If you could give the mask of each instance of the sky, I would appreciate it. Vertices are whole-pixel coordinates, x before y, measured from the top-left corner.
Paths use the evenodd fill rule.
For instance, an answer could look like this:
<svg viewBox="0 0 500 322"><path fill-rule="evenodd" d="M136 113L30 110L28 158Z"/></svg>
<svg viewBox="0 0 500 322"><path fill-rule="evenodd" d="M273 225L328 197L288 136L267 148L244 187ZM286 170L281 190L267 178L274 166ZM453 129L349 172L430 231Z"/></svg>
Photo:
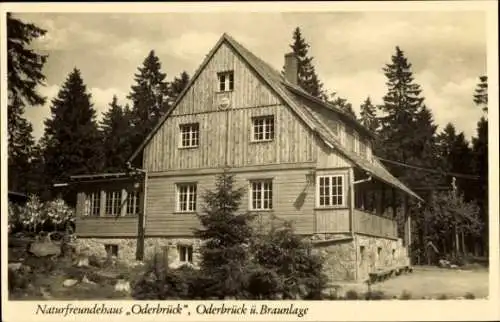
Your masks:
<svg viewBox="0 0 500 322"><path fill-rule="evenodd" d="M486 15L480 11L356 12L281 13L277 12L229 13L18 13L17 17L46 29L48 33L32 45L36 50L49 56L43 71L46 76L46 86L40 88L40 92L49 98L45 106L27 108L26 115L33 125L35 138L39 138L43 133L43 120L50 115L50 99L55 96L69 73L76 67L80 70L99 115L106 111L113 95L117 95L121 103L125 103L137 69L151 49L156 51L169 80L186 70L191 76L222 34L226 32L258 56L279 70L283 65L285 52L289 52L293 29L300 26L304 37L310 45L309 51L319 77L326 88L347 99L358 114L360 104L369 96L375 104L380 104L387 89L383 68L390 60L397 45L403 50L412 66L416 83L421 86L426 105L432 110L436 124L441 129L450 121L469 138L475 134L476 125L483 112L473 104L472 97L479 76L486 73Z"/></svg>

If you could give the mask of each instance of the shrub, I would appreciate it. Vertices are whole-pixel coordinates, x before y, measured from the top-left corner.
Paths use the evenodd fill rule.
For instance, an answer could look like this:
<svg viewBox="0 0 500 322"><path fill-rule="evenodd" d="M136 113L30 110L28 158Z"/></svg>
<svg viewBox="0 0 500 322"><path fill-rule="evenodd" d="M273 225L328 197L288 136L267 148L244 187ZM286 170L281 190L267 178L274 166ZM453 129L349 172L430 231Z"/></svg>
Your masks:
<svg viewBox="0 0 500 322"><path fill-rule="evenodd" d="M400 299L403 300L410 300L412 297L411 293L405 290L404 290L400 296Z"/></svg>
<svg viewBox="0 0 500 322"><path fill-rule="evenodd" d="M31 280L31 273L21 268L22 269L20 269L16 271L9 269L8 270L8 288L9 292L12 292L21 290L25 290L28 286Z"/></svg>
<svg viewBox="0 0 500 322"><path fill-rule="evenodd" d="M382 291L369 291L365 293L365 299L368 300L382 300L387 297L385 295Z"/></svg>
<svg viewBox="0 0 500 322"><path fill-rule="evenodd" d="M464 297L466 298L464 299L475 299L475 295L473 293L469 292L467 292Z"/></svg>
<svg viewBox="0 0 500 322"><path fill-rule="evenodd" d="M449 297L445 294L443 294L437 297L439 298L436 299L441 300L447 300L448 298Z"/></svg>
<svg viewBox="0 0 500 322"><path fill-rule="evenodd" d="M359 295L358 295L357 291L353 290L350 290L346 292L345 297L346 300L357 300L359 299Z"/></svg>

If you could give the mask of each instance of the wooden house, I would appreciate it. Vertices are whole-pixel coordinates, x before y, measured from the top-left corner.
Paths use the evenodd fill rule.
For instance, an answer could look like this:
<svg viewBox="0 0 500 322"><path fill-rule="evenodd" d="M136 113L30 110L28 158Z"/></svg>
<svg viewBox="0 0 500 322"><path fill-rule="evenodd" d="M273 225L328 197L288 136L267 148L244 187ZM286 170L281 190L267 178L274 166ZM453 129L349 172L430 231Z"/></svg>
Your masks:
<svg viewBox="0 0 500 322"><path fill-rule="evenodd" d="M195 213L201 209L203 191L214 187L216 176L226 168L235 175L237 184L248 188L242 204L244 209L257 213L259 224L267 225L272 218L293 221L297 233L313 241L316 250L325 256L328 274L334 280L363 280L376 268L408 264L409 224L403 236L399 236L395 218L396 207L384 200L420 198L387 170L372 152L373 134L348 113L309 95L297 85L297 58L292 54L285 55L285 74L277 71L225 33L208 54L175 104L160 120L131 158L142 157L143 169L131 169L130 173L72 176L72 183L78 186L76 231L80 243L95 252L126 258L143 258L151 255L154 250L162 247L168 251L173 265L185 262L196 262L199 243L193 236L193 229L200 225Z"/></svg>

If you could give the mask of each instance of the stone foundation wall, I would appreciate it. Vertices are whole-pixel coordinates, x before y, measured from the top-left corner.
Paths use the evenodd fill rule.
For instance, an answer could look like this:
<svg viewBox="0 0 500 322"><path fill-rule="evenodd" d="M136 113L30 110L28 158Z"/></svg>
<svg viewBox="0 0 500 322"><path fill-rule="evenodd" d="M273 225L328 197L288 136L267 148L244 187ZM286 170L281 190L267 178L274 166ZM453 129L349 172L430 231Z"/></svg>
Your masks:
<svg viewBox="0 0 500 322"><path fill-rule="evenodd" d="M324 272L331 282L336 281L354 281L356 278L356 250L353 239L350 239L351 235L349 234L322 234L312 236L314 251L324 258Z"/></svg>
<svg viewBox="0 0 500 322"><path fill-rule="evenodd" d="M368 274L379 268L385 268L397 266L409 265L409 260L406 249L402 244L402 240L398 239L396 240L378 237L359 235L355 235L355 242L357 245L358 267L358 280L364 280L368 279Z"/></svg>
<svg viewBox="0 0 500 322"><path fill-rule="evenodd" d="M170 267L177 267L181 265L178 247L181 245L193 247L193 265L196 267L200 260L199 247L200 249L200 241L193 238L146 238L144 242L144 261L152 259L155 253L162 253L166 246L168 250L168 261ZM83 252L89 255L94 255L98 257L106 257L107 255L105 248L106 244L118 245L118 260L134 261L136 258L137 238L77 238L76 242L77 252Z"/></svg>

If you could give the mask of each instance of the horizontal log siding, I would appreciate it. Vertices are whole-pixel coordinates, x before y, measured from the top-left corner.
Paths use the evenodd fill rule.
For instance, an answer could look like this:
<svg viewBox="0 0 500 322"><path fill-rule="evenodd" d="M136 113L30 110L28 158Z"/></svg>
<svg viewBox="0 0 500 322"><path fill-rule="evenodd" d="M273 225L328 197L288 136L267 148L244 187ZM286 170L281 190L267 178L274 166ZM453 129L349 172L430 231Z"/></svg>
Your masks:
<svg viewBox="0 0 500 322"><path fill-rule="evenodd" d="M383 237L393 238L397 238L397 225L396 221L373 214L369 213L356 209L353 210L354 220L354 228L355 232L361 233L374 236Z"/></svg>
<svg viewBox="0 0 500 322"><path fill-rule="evenodd" d="M314 232L314 187L306 184L306 175L310 170L302 169L300 170L286 170L278 171L239 173L235 175L235 187L249 188L249 180L258 179L273 179L273 210L257 212L256 226L271 227L270 219L273 213L277 218L276 225L285 220L293 221L298 234L309 234ZM201 176L165 177L153 177L149 179L147 197L146 236L190 236L194 229L200 227L199 221L195 214L175 213L176 205L176 198L175 183L184 182L198 182L198 195L197 210L202 211L202 194L205 189L214 189L215 175L199 175ZM240 211L247 211L249 208L248 189L242 200Z"/></svg>
<svg viewBox="0 0 500 322"><path fill-rule="evenodd" d="M85 218L77 217L75 222L76 230L76 235L79 237L133 237L137 236L138 216L129 217L98 217L100 218L91 217Z"/></svg>

